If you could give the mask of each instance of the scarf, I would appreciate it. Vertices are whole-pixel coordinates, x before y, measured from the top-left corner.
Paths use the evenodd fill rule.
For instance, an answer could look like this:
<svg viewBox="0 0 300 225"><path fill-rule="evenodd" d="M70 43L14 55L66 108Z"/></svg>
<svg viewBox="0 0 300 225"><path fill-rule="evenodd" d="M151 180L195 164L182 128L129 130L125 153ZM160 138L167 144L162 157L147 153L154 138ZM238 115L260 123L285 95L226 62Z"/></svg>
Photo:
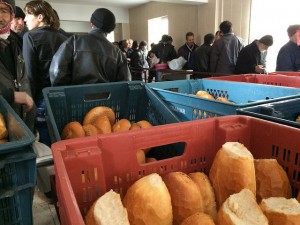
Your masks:
<svg viewBox="0 0 300 225"><path fill-rule="evenodd" d="M8 37L10 33L10 29L11 23L14 17L15 16L14 11L11 5L5 2L1 1L1 3L5 4L10 7L11 12L10 16L10 20L6 26L2 28L0 28L0 34L2 39L7 39L7 38ZM5 38L2 37L6 37L6 38ZM3 35L5 36L2 36Z"/></svg>

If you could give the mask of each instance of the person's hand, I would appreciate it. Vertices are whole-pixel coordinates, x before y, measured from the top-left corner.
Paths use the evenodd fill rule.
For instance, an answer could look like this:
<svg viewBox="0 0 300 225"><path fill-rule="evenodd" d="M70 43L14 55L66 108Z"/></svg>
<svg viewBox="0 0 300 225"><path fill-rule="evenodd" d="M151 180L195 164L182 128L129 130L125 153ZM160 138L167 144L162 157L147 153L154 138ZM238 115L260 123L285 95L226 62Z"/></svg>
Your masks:
<svg viewBox="0 0 300 225"><path fill-rule="evenodd" d="M21 104L25 106L25 112L26 112L30 111L33 107L34 103L32 97L25 92L14 92L14 102L18 104Z"/></svg>
<svg viewBox="0 0 300 225"><path fill-rule="evenodd" d="M265 67L262 65L257 65L255 68L255 70L256 72L261 74L264 73L265 73Z"/></svg>

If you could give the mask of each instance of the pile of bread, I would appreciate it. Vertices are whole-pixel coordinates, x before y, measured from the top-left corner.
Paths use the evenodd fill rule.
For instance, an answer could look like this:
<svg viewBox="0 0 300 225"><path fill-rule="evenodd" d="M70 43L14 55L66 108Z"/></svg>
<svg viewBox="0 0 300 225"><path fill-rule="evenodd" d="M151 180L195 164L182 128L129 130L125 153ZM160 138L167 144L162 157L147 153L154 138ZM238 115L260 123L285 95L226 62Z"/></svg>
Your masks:
<svg viewBox="0 0 300 225"><path fill-rule="evenodd" d="M180 172L172 172L162 177L155 173L145 176L138 180L129 187L122 201L120 195L111 190L98 199L90 209L85 220L87 225L168 225L268 225L296 225L300 223L300 193L297 200L291 197L291 189L287 175L275 159L254 159L249 150L243 145L237 142L226 142L217 153L212 164L208 178L204 173L198 172L187 174Z"/></svg>
<svg viewBox="0 0 300 225"><path fill-rule="evenodd" d="M3 116L0 112L0 144L8 142L8 132L4 117Z"/></svg>
<svg viewBox="0 0 300 225"><path fill-rule="evenodd" d="M70 139L75 138L95 135L100 134L105 134L115 132L120 132L137 129L145 128L153 126L147 121L142 120L132 124L128 119L121 119L116 122L116 116L114 111L110 107L102 106L98 106L93 108L85 115L83 121L83 125L77 121L73 121L66 124L61 134L61 139Z"/></svg>
<svg viewBox="0 0 300 225"><path fill-rule="evenodd" d="M201 90L199 91L194 95L202 98L210 99L211 100L215 100L228 103L234 104L235 103L231 101L224 97L219 97L215 99L213 95L209 94L207 91Z"/></svg>

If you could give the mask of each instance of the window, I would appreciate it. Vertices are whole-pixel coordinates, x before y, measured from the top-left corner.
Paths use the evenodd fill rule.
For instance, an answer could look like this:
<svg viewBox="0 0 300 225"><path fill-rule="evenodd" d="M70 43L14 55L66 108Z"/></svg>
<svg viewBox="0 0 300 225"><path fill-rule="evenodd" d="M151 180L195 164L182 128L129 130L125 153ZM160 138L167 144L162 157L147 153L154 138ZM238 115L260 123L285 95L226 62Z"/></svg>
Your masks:
<svg viewBox="0 0 300 225"><path fill-rule="evenodd" d="M168 19L169 18L166 16L155 18L148 20L148 39L149 43L148 49L150 45L152 43L158 44L157 43L160 41L163 34L168 34Z"/></svg>
<svg viewBox="0 0 300 225"><path fill-rule="evenodd" d="M276 61L278 53L280 49L283 45L289 41L287 33L287 29L289 25L296 24L300 24L299 16L300 0L287 0L283 1L265 0L252 0L251 16L250 25L250 43L256 39L268 34L272 35L274 40L273 45L268 49L267 62L267 71L271 72L276 70Z"/></svg>

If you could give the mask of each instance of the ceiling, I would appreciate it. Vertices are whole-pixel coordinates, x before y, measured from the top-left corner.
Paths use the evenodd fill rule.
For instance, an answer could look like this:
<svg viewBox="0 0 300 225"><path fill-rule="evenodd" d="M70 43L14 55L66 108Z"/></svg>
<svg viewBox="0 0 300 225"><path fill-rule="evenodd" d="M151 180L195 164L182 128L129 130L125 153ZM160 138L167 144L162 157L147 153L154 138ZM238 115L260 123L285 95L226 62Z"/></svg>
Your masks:
<svg viewBox="0 0 300 225"><path fill-rule="evenodd" d="M132 8L146 3L153 2L166 2L170 3L187 4L192 4L196 5L206 3L209 1L207 0L84 0L86 1L78 0L49 0L50 3L74 4L95 5L100 4L104 6L116 7L125 8Z"/></svg>

